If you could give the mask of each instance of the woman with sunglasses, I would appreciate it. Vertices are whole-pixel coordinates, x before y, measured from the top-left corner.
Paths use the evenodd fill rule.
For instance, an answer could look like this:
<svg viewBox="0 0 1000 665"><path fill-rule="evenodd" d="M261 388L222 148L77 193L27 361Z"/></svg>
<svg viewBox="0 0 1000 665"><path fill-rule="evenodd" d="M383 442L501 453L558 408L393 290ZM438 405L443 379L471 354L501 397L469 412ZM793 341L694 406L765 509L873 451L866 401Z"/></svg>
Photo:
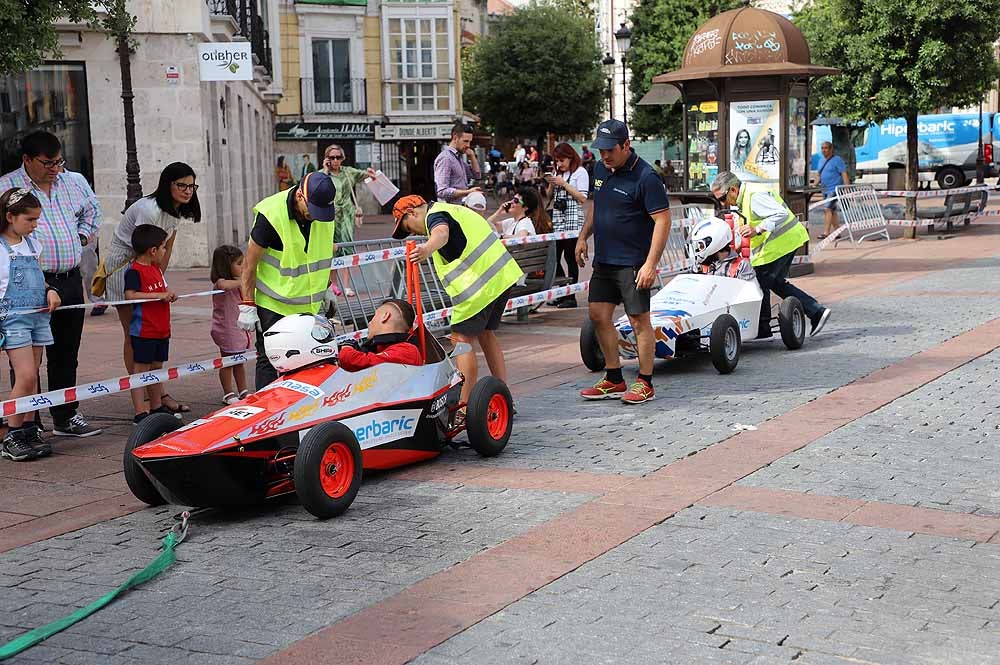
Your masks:
<svg viewBox="0 0 1000 665"><path fill-rule="evenodd" d="M324 160L322 169L332 180L336 189L334 201L335 213L334 241L337 248L335 257L346 256L354 253L352 248L342 245L354 242L354 232L356 227L361 225L362 219L358 213L356 196L353 190L364 177L376 177L376 172L372 169L362 170L345 165L346 153L340 145L332 144L324 152ZM348 296L354 296L355 292L350 288L349 273L345 271L337 271L342 275L345 287L342 292L335 280L331 288L338 297L344 292Z"/></svg>
<svg viewBox="0 0 1000 665"><path fill-rule="evenodd" d="M537 190L531 187L521 187L512 199L501 206L488 220L502 238L524 237L538 234L551 232L552 224L541 203L541 198Z"/></svg>
<svg viewBox="0 0 1000 665"><path fill-rule="evenodd" d="M180 218L200 222L201 212L197 193L196 174L190 166L181 162L175 162L166 166L160 174L159 182L155 191L133 203L125 212L115 231L111 244L104 257L104 263L107 274L105 298L108 302L124 300L126 270L135 258L131 240L135 228L142 225L152 225L162 228L168 235L165 251L159 264L160 271L166 273L170 260ZM134 373L134 363L129 330L133 309L133 305L117 305L116 309L124 333L123 354L124 365L129 374ZM175 413L190 411L188 406L179 403L165 393L162 397L164 407Z"/></svg>

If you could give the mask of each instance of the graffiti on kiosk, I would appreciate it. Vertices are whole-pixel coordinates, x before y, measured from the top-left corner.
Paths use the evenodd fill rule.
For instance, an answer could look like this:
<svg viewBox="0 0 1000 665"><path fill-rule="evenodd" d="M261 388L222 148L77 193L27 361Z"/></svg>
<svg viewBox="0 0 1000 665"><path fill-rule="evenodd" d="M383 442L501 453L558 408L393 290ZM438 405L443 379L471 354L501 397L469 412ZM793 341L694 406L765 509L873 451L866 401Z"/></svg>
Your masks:
<svg viewBox="0 0 1000 665"><path fill-rule="evenodd" d="M731 32L731 39L732 46L726 55L725 64L743 64L755 62L771 62L777 60L782 49L782 44L775 32L758 30L751 32Z"/></svg>
<svg viewBox="0 0 1000 665"><path fill-rule="evenodd" d="M719 29L715 29L696 34L692 39L688 58L700 55L706 51L716 48L721 42Z"/></svg>
<svg viewBox="0 0 1000 665"><path fill-rule="evenodd" d="M253 436L270 433L275 431L285 423L285 414L283 413L279 415L255 424L251 429L250 436Z"/></svg>

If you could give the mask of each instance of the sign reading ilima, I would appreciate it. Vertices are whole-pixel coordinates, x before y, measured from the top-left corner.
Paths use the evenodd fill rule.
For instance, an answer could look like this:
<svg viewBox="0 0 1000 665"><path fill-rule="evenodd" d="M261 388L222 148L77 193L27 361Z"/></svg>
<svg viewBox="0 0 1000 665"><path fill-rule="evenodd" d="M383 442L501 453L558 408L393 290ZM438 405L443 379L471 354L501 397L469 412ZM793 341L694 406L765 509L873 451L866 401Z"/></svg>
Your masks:
<svg viewBox="0 0 1000 665"><path fill-rule="evenodd" d="M251 51L251 44L247 42L226 42L222 43L199 43L200 80L208 81L253 80L253 63Z"/></svg>

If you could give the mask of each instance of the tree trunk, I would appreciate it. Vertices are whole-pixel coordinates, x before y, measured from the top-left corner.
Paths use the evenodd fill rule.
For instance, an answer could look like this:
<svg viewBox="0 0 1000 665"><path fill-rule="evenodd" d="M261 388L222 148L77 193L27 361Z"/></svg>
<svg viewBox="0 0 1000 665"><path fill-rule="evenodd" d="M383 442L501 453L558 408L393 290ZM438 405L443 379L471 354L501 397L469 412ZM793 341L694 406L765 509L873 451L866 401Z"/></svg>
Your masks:
<svg viewBox="0 0 1000 665"><path fill-rule="evenodd" d="M910 192L916 192L918 188L918 132L917 113L914 109L905 115L907 127L907 151L906 174L906 189ZM911 220L916 220L917 201L915 197L907 197L905 201L905 218ZM917 226L905 228L904 238L914 239L917 237Z"/></svg>

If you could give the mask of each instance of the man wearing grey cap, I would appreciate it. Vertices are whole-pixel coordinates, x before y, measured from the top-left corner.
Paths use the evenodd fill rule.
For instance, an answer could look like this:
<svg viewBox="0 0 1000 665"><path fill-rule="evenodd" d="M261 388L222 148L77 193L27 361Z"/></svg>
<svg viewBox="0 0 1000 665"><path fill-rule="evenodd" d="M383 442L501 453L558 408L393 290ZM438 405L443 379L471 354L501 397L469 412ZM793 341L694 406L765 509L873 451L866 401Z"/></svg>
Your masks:
<svg viewBox="0 0 1000 665"><path fill-rule="evenodd" d="M662 180L654 170L631 149L627 127L623 122L612 119L599 124L592 146L600 151L601 159L595 164L593 188L595 192L593 214L583 225L576 247L576 260L582 268L588 258L588 238L593 232L595 252L589 291L589 316L594 323L600 345L606 361L606 374L594 387L583 390L580 395L588 400L621 399L624 403L637 404L653 399L652 376L655 340L650 318L650 291L657 274L657 265L667 241L671 224L668 197ZM629 386L624 380L618 348L618 335L613 323L614 311L622 303L636 336L639 365L638 379Z"/></svg>

